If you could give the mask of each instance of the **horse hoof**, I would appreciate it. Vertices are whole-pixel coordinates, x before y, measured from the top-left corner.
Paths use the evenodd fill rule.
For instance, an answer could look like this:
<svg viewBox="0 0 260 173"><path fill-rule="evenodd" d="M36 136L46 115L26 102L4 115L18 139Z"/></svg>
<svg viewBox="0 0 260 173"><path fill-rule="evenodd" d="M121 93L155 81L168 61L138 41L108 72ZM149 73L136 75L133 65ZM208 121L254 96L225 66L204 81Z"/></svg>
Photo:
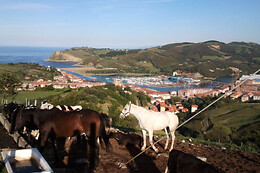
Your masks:
<svg viewBox="0 0 260 173"><path fill-rule="evenodd" d="M141 148L141 152L142 150L144 153L145 149L146 148Z"/></svg>
<svg viewBox="0 0 260 173"><path fill-rule="evenodd" d="M153 150L157 153L160 151L157 149Z"/></svg>

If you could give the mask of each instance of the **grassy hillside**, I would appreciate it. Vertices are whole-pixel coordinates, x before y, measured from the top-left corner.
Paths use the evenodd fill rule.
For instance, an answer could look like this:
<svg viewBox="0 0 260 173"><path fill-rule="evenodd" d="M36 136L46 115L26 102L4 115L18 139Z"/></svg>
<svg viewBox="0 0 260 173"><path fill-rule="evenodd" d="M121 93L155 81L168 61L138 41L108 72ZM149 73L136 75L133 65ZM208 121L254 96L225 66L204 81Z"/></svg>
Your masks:
<svg viewBox="0 0 260 173"><path fill-rule="evenodd" d="M47 67L42 66L38 64L19 63L18 63L16 64L0 64L0 74L8 72L13 74L17 75L20 80L29 80L31 81L36 80L41 78L46 80L50 80L54 78L52 77L59 74L55 68L51 68L47 69ZM27 79L24 78L27 77Z"/></svg>
<svg viewBox="0 0 260 173"><path fill-rule="evenodd" d="M135 73L158 74L164 74L169 75L176 70L181 70L185 72L198 72L207 77L217 77L235 75L240 72L244 74L251 73L260 68L260 45L254 43L234 42L226 44L218 41L208 41L201 43L178 43L165 45L163 46L145 49L123 50L101 49L97 49L84 47L80 48L73 48L62 52L69 54L82 60L81 63L85 65L92 66L102 69L102 67L116 68L118 73ZM59 59L54 53L50 58L51 60Z"/></svg>
<svg viewBox="0 0 260 173"><path fill-rule="evenodd" d="M253 151L260 151L260 103L245 103L234 102L230 103L226 103L212 109L206 111L193 120L187 124L181 129L180 133L186 136L190 136L218 142L234 143L238 145L243 145Z"/></svg>

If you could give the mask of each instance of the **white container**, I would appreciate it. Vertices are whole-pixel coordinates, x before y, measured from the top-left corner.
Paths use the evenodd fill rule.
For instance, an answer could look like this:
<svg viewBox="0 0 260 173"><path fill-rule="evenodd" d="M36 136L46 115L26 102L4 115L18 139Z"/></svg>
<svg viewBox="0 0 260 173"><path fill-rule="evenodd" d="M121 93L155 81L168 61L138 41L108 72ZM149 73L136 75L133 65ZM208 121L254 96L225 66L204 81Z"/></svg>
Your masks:
<svg viewBox="0 0 260 173"><path fill-rule="evenodd" d="M52 173L53 171L46 161L40 153L36 148L32 148L28 149L22 149L16 150L2 151L1 153L8 173L12 173L15 172L19 173L19 171L24 172L28 172L28 168L27 170L22 169L26 167L29 168L30 172L39 172ZM15 167L21 165L22 162L23 164L21 168L20 166L21 170L19 167ZM31 167L27 165L29 164L30 165L32 162L33 164Z"/></svg>

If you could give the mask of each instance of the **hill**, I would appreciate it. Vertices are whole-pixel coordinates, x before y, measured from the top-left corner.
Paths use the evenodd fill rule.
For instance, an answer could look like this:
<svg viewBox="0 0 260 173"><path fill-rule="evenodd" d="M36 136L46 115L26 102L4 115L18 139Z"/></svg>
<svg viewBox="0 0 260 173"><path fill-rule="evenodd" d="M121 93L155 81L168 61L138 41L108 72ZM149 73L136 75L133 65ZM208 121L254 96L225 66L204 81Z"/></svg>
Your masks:
<svg viewBox="0 0 260 173"><path fill-rule="evenodd" d="M84 47L77 47L61 51L55 52L50 56L49 61L70 61L77 62L82 65L85 65L98 68L97 70L87 71L89 73L113 73L117 72L118 74L135 73L160 74L171 75L173 71L180 70L193 73L198 72L204 76L209 77L219 77L236 75L240 73L247 74L251 73L260 68L260 45L255 43L233 42L227 44L222 42L212 40L210 41L199 43L191 43L187 42L170 44L146 49L109 49L107 48L99 49ZM103 70L106 68L114 68L114 70Z"/></svg>
<svg viewBox="0 0 260 173"><path fill-rule="evenodd" d="M35 80L41 79L48 80L52 80L55 75L59 75L59 73L55 68L49 67L45 67L41 65L37 64L29 63L18 63L14 64L10 63L11 64L0 64L0 75L4 73L10 73L17 76L21 81L26 80L32 81Z"/></svg>
<svg viewBox="0 0 260 173"><path fill-rule="evenodd" d="M224 99L210 109L204 112L180 129L180 134L193 137L212 141L232 144L233 143L239 146L248 151L259 152L260 146L260 142L259 138L260 134L260 103L242 103L234 101L228 99ZM192 115L180 115L179 117L182 119L186 119Z"/></svg>

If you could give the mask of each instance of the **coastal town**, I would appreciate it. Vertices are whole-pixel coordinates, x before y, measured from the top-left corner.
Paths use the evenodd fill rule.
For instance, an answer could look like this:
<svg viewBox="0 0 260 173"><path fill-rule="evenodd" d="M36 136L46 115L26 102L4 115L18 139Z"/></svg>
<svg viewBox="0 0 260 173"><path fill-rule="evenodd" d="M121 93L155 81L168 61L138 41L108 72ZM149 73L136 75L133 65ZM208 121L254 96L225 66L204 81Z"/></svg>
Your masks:
<svg viewBox="0 0 260 173"><path fill-rule="evenodd" d="M150 97L151 101L151 105L150 109L156 111L168 111L177 113L182 112L194 112L198 109L198 105L192 105L189 109L184 107L179 101L174 105L167 105L165 100L170 99L172 97L178 97L183 100L191 98L198 98L210 96L214 97L229 92L228 97L241 100L241 102L253 101L260 100L260 93L259 89L260 85L260 75L248 76L244 75L239 78L234 84L232 83L222 85L215 88L187 88L178 90L166 91L168 92L159 91L147 88L145 87L152 86L183 86L198 85L200 82L197 75L190 75L182 77L176 77L178 72L174 72L172 77L163 76L151 77L129 77L113 78L113 84L122 88L130 87L133 91L145 93ZM16 90L34 90L38 87L42 87L41 88L52 85L53 89L61 89L69 87L73 89L84 87L102 86L107 84L106 82L94 81L90 81L81 78L68 72L64 71L60 69L56 69L62 74L58 76L54 76L54 81L50 80L46 81L42 79L40 79L34 82L30 81L24 81L20 87ZM248 78L248 80L238 87L231 93L231 89L238 85L239 83ZM170 79L174 79L174 81L168 80Z"/></svg>

